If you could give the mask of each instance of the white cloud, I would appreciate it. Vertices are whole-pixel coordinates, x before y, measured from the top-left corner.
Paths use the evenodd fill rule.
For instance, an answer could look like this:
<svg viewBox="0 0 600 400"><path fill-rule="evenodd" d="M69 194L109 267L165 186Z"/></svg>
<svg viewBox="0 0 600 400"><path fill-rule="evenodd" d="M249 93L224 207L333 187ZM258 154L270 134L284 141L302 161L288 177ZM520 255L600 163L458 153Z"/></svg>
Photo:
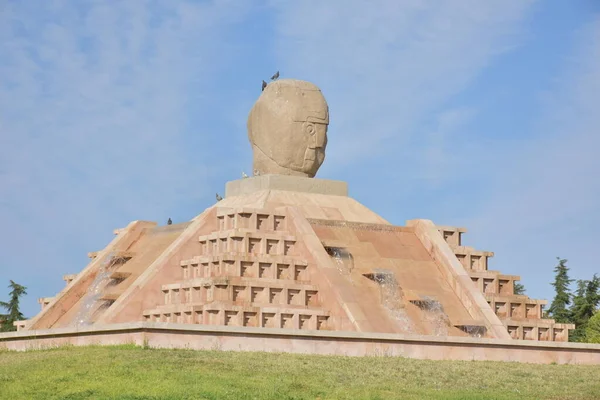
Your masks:
<svg viewBox="0 0 600 400"><path fill-rule="evenodd" d="M31 294L48 295L60 288L60 274L69 272L64 265L83 265L86 253L109 241L112 230L134 219L153 219L162 214L166 220L168 210L184 198L191 200L210 195L201 189L211 171L201 160L208 151L202 148L190 149L183 136L191 116L202 115L202 101L197 94L214 86L211 78L228 55L222 37L227 30L245 14L247 7L231 1L185 2L68 2L54 1L41 4L26 2L4 3L0 19L0 214L3 228L0 234L0 244L4 258L0 270L0 286L10 278L29 286ZM36 299L28 298L29 311ZM189 109L191 101L197 109Z"/></svg>
<svg viewBox="0 0 600 400"><path fill-rule="evenodd" d="M338 168L357 161L357 157L371 157L382 149L402 149L404 155L423 150L422 146L411 146L411 138L421 132L420 126L430 114L446 112L443 104L468 86L495 57L514 46L516 37L520 32L520 23L533 1L476 1L466 0L449 2L403 1L373 1L351 0L341 3L314 1L295 2L289 1L273 2L279 12L278 29L278 51L282 70L286 76L305 77L321 86L329 102L331 111L331 144L325 169ZM407 157L407 164L413 162L412 157Z"/></svg>
<svg viewBox="0 0 600 400"><path fill-rule="evenodd" d="M434 118L434 125L432 129L424 133L424 153L419 153L419 156L413 160L416 164L422 165L422 169L416 173L415 177L419 179L425 179L429 181L429 184L435 187L439 186L443 183L453 179L462 172L465 161L463 157L464 153L457 153L455 149L465 145L461 139L460 129L472 119L475 113L473 109L463 107L459 108L449 109L443 111Z"/></svg>
<svg viewBox="0 0 600 400"><path fill-rule="evenodd" d="M493 244L497 254L495 262L499 269L522 275L526 285L532 288L533 295L552 294L548 284L552 279L552 269L558 256L569 259L573 274L576 278L589 279L599 268L595 251L597 245L600 220L600 160L598 156L600 116L596 108L600 101L600 16L574 36L575 49L554 89L545 93L545 109L536 126L534 134L522 140L517 147L500 155L505 161L501 168L495 169L495 175L481 189L489 194L479 213L469 224L473 228L474 240L480 243Z"/></svg>

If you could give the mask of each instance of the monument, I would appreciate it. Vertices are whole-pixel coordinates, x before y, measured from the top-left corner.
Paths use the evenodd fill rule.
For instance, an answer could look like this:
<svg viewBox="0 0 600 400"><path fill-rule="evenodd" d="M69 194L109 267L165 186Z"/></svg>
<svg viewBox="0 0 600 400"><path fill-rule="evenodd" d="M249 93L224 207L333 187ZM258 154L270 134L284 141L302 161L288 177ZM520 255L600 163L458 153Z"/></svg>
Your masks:
<svg viewBox="0 0 600 400"><path fill-rule="evenodd" d="M567 343L570 325L542 318L542 308L547 302L514 293L514 284L520 277L488 269L488 258L494 254L463 245L464 228L439 226L428 220L413 220L396 227L349 196L346 182L314 178L325 159L329 110L324 96L316 85L301 80L283 79L268 83L248 115L248 136L252 147L254 176L226 183L226 197L188 222L159 226L154 222L134 221L124 228L115 230L115 238L103 250L89 253L90 264L77 274L64 276L66 287L54 297L40 299L41 311L33 319L19 322L17 333L0 335L0 348L25 349L66 344L107 344L131 342L159 347L218 348L228 350L252 350L351 355L385 354L419 358L574 363L600 363L600 346Z"/></svg>

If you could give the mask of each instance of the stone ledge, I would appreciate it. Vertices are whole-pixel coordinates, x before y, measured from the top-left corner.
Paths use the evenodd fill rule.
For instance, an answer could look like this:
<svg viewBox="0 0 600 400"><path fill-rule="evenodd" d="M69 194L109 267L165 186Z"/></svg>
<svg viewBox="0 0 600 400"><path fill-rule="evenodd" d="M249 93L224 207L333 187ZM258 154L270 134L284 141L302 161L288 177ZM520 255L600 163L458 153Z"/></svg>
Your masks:
<svg viewBox="0 0 600 400"><path fill-rule="evenodd" d="M395 225L370 223L357 222L338 220L330 220L307 218L307 221L312 225L333 227L336 228L349 228L355 230L380 231L391 232L405 232L414 233L414 228L410 227L396 226Z"/></svg>
<svg viewBox="0 0 600 400"><path fill-rule="evenodd" d="M288 353L355 356L397 356L407 358L438 360L490 361L518 362L548 364L552 363L600 365L600 345L519 340L498 340L461 337L443 338L439 337L350 332L341 332L263 328L193 325L162 323L136 322L123 324L104 325L82 328L63 328L51 330L16 332L0 334L0 349L19 351L46 349L69 345L78 346L132 344L154 348L181 348L199 350L284 352Z"/></svg>
<svg viewBox="0 0 600 400"><path fill-rule="evenodd" d="M297 192L318 194L342 196L348 196L348 186L346 182L341 181L310 178L272 174L274 175L260 175L228 182L226 184L225 197L239 196L265 190L275 190Z"/></svg>
<svg viewBox="0 0 600 400"><path fill-rule="evenodd" d="M103 333L134 332L173 332L205 334L210 333L239 336L280 337L289 337L313 339L320 338L335 341L361 341L410 342L424 344L460 344L468 346L503 347L558 350L589 351L600 354L600 344L504 339L498 339L452 336L443 337L437 336L347 331L307 330L276 328L244 327L215 325L183 324L160 322L128 322L130 323L107 324L95 326L58 328L54 329L0 333L0 343L16 340L20 341L30 339L53 338L67 336L97 335Z"/></svg>

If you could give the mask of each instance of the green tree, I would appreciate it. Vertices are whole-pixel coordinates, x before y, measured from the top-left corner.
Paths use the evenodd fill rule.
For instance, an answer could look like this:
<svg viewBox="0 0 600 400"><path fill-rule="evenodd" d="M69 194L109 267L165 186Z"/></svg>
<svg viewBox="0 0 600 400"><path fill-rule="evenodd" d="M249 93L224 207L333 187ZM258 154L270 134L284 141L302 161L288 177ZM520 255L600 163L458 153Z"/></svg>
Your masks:
<svg viewBox="0 0 600 400"><path fill-rule="evenodd" d="M594 310L592 314L594 314L600 304L600 277L594 274L591 281L588 282L586 293L587 300L588 302Z"/></svg>
<svg viewBox="0 0 600 400"><path fill-rule="evenodd" d="M569 286L572 281L568 276L569 267L566 264L568 260L557 257L558 263L554 270L555 274L555 279L552 285L555 289L555 296L548 311L548 315L560 323L571 323L571 314L568 306L571 302L571 295Z"/></svg>
<svg viewBox="0 0 600 400"><path fill-rule="evenodd" d="M518 282L514 282L514 287L513 285L515 295L525 295L526 291L526 290L523 284Z"/></svg>
<svg viewBox="0 0 600 400"><path fill-rule="evenodd" d="M589 319L586 329L586 342L593 343L600 343L600 312L597 312L593 317Z"/></svg>
<svg viewBox="0 0 600 400"><path fill-rule="evenodd" d="M590 317L586 318L584 310L587 309L586 298L586 290L588 281L584 280L577 280L577 288L572 299L572 304L570 310L570 320L576 325L576 329L569 334L569 341L574 342L579 342L585 339L585 326L587 321Z"/></svg>
<svg viewBox="0 0 600 400"><path fill-rule="evenodd" d="M8 287L12 290L9 294L10 300L7 302L0 302L0 307L4 308L8 313L0 316L2 323L0 327L0 331L13 331L17 329L14 327L13 322L25 319L24 315L20 312L19 305L20 296L27 294L26 287L18 284L11 280Z"/></svg>
<svg viewBox="0 0 600 400"><path fill-rule="evenodd" d="M591 280L577 280L577 289L573 298L572 306L570 310L571 314L571 321L576 324L576 328L569 338L570 341L579 342L586 341L586 327L590 319L596 313L598 305L600 301L600 278L595 273Z"/></svg>

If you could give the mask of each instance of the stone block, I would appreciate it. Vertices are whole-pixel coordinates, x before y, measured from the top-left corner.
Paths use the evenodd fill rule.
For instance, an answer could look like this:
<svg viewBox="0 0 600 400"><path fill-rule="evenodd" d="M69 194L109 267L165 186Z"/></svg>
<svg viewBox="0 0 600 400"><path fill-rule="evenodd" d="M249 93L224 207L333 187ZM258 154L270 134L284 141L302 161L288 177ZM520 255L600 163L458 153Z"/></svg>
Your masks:
<svg viewBox="0 0 600 400"><path fill-rule="evenodd" d="M273 190L297 192L341 196L348 196L348 187L347 183L342 181L300 177L295 176L277 175L261 175L227 182L226 187L225 197L239 196L265 190Z"/></svg>

